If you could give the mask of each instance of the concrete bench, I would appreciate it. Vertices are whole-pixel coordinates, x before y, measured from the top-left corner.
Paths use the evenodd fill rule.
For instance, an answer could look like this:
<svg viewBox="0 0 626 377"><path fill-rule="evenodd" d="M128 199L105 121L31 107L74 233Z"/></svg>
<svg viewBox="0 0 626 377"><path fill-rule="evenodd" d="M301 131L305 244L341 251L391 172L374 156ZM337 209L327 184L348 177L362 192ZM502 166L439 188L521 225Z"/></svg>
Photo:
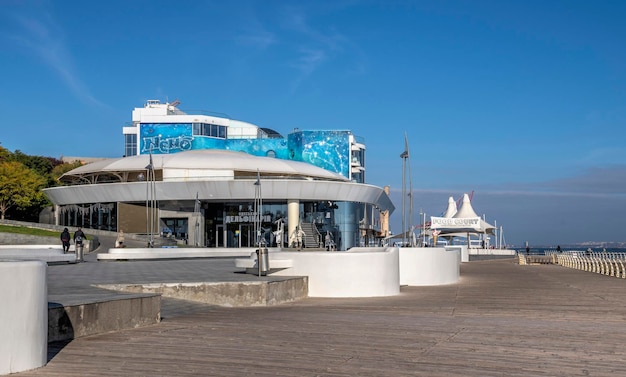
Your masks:
<svg viewBox="0 0 626 377"><path fill-rule="evenodd" d="M0 259L23 260L37 260L44 261L48 263L76 263L76 255L72 252L65 254L60 246L32 245L11 245L0 248Z"/></svg>

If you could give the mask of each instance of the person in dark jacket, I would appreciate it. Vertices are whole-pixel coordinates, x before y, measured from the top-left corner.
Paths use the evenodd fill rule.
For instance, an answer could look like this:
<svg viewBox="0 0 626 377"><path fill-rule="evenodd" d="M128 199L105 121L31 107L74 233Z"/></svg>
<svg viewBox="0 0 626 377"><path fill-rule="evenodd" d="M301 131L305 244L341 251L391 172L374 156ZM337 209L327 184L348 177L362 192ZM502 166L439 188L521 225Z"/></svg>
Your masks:
<svg viewBox="0 0 626 377"><path fill-rule="evenodd" d="M69 251L71 237L68 228L64 228L63 232L61 233L60 238L62 242L63 248L64 253L70 252Z"/></svg>
<svg viewBox="0 0 626 377"><path fill-rule="evenodd" d="M84 240L86 239L86 236L82 230L79 226L77 230L74 234L73 238L76 245L82 245Z"/></svg>

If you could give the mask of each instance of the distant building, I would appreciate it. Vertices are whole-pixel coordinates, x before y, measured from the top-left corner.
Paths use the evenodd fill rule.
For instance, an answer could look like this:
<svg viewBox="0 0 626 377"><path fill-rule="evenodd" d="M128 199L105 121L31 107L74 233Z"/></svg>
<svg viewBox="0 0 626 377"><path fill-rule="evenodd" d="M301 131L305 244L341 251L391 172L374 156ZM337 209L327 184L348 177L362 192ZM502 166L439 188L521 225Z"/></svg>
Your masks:
<svg viewBox="0 0 626 377"><path fill-rule="evenodd" d="M125 157L94 162L66 173L61 179L67 186L45 189L46 194L57 207L57 224L114 230L122 229L127 233L153 233L151 223L158 223L158 235L184 239L190 244L213 247L252 247L260 239L271 245L275 245L281 222L285 222L282 246L290 246L290 237L299 227L306 232L305 247L323 247L325 234L329 234L340 251L356 246L375 245L388 233L388 216L395 209L384 189L365 184L365 143L347 130L329 130L307 131L296 129L285 137L273 130L229 118L224 115L203 113L187 114L178 109L178 102L168 103L148 101L143 108L133 109L131 125L123 127ZM262 198L261 217L256 216L253 208ZM254 219L261 221L261 231L254 235Z"/></svg>

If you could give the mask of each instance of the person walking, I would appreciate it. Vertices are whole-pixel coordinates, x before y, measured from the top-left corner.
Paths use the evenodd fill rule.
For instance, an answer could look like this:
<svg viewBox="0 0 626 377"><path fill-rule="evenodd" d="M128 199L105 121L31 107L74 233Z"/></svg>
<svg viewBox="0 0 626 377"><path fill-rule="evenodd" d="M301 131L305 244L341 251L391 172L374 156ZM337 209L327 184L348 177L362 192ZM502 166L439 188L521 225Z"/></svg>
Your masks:
<svg viewBox="0 0 626 377"><path fill-rule="evenodd" d="M86 238L86 236L82 230L81 227L78 227L77 231L74 233L73 238L74 242L76 245L77 246L82 246L83 244L83 242Z"/></svg>
<svg viewBox="0 0 626 377"><path fill-rule="evenodd" d="M71 236L70 235L68 228L64 228L60 236L60 239L62 243L64 253L65 253L69 252Z"/></svg>

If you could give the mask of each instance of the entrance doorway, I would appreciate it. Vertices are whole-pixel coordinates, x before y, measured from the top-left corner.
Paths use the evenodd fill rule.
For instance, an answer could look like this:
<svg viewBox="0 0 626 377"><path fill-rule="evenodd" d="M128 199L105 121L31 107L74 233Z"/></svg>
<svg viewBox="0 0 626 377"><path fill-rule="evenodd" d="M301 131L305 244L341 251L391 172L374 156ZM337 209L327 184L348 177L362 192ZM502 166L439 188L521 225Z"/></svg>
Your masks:
<svg viewBox="0 0 626 377"><path fill-rule="evenodd" d="M233 248L250 247L254 246L253 228L252 224L231 223L227 224L226 239L226 247ZM217 225L217 232L219 233L221 227L223 230L223 225ZM218 239L218 246L219 244L219 237Z"/></svg>
<svg viewBox="0 0 626 377"><path fill-rule="evenodd" d="M254 234L253 226L249 224L240 224L240 243L239 247L253 247L254 245L254 241L253 232Z"/></svg>
<svg viewBox="0 0 626 377"><path fill-rule="evenodd" d="M218 247L226 247L226 241L225 243L226 237L226 233L224 229L224 225L221 225L221 224L216 226L215 239L215 246Z"/></svg>

